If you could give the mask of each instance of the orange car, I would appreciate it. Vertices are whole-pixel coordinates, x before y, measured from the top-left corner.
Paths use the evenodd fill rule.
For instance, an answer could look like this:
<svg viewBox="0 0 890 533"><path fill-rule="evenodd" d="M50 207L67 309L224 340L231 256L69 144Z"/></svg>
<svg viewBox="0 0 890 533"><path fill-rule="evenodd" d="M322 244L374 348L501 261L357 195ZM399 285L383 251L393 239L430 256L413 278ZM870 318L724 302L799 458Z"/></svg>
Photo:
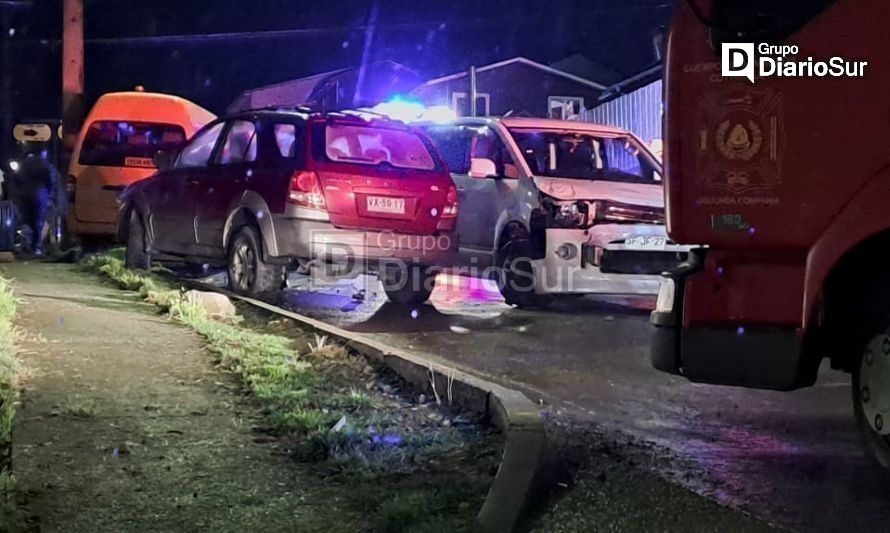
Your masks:
<svg viewBox="0 0 890 533"><path fill-rule="evenodd" d="M175 152L199 129L216 118L214 114L188 100L172 95L137 91L106 94L99 99L91 111L78 137L69 167L67 188L69 197L67 228L70 234L82 236L114 236L119 194L129 184L148 177L156 172L153 156L159 151Z"/></svg>

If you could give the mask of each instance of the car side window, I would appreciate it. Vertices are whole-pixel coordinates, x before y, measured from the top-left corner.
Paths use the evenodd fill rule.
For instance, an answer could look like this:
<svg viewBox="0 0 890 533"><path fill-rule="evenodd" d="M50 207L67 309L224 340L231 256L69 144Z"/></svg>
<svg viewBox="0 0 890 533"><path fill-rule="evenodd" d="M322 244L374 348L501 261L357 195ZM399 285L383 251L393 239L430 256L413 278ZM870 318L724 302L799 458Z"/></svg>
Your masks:
<svg viewBox="0 0 890 533"><path fill-rule="evenodd" d="M307 126L305 122L289 117L273 117L258 126L257 136L260 140L261 148L260 159L263 165L277 167L282 165L288 167L301 167L305 164L307 140Z"/></svg>
<svg viewBox="0 0 890 533"><path fill-rule="evenodd" d="M298 146L297 139L297 129L295 124L274 124L274 134L278 151L281 157L286 158L296 158Z"/></svg>
<svg viewBox="0 0 890 533"><path fill-rule="evenodd" d="M468 174L470 169L470 149L473 136L472 130L462 127L446 126L429 128L425 132L439 151L450 172L456 174Z"/></svg>
<svg viewBox="0 0 890 533"><path fill-rule="evenodd" d="M256 161L257 153L256 127L254 123L246 120L235 120L231 124L226 135L225 142L219 156L219 164L224 165Z"/></svg>
<svg viewBox="0 0 890 533"><path fill-rule="evenodd" d="M499 176L511 178L518 178L519 174L518 169L506 145L500 137L488 127L480 129L473 137L471 145L470 157L488 159L494 162Z"/></svg>
<svg viewBox="0 0 890 533"><path fill-rule="evenodd" d="M207 166L215 146L225 124L221 122L207 129L199 134L188 143L183 149L176 163L176 168L190 168Z"/></svg>

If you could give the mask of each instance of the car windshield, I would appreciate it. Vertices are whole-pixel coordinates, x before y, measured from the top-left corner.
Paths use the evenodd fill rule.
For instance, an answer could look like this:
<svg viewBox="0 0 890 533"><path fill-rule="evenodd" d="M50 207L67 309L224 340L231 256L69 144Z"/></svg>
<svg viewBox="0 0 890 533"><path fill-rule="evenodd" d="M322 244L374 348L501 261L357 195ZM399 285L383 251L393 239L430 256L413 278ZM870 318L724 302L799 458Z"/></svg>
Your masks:
<svg viewBox="0 0 890 533"><path fill-rule="evenodd" d="M186 139L185 131L181 126L168 124L141 122L115 121L96 121L91 124L84 138L79 159L81 165L154 168L153 157L160 150L173 152L181 148Z"/></svg>
<svg viewBox="0 0 890 533"><path fill-rule="evenodd" d="M319 155L330 161L378 166L378 165L417 170L436 170L438 165L427 143L416 133L411 131L350 124L329 124L324 129L323 145L325 153Z"/></svg>
<svg viewBox="0 0 890 533"><path fill-rule="evenodd" d="M650 155L631 136L608 136L585 132L524 129L510 129L511 133L533 174L537 176L636 183L656 183L661 181L660 169Z"/></svg>

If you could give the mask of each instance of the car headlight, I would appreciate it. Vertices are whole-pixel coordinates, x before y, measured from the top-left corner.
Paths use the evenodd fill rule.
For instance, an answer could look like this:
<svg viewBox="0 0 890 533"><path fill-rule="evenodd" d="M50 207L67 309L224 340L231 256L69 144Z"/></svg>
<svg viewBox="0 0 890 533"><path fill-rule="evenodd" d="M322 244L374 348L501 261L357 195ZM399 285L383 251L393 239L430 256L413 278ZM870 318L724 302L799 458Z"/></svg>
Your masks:
<svg viewBox="0 0 890 533"><path fill-rule="evenodd" d="M673 311L676 289L675 281L671 278L662 276L656 302L655 312L660 313L670 313Z"/></svg>
<svg viewBox="0 0 890 533"><path fill-rule="evenodd" d="M563 228L572 228L585 226L588 212L587 204L582 202L567 202L565 203L554 203L552 209L552 223L554 227Z"/></svg>

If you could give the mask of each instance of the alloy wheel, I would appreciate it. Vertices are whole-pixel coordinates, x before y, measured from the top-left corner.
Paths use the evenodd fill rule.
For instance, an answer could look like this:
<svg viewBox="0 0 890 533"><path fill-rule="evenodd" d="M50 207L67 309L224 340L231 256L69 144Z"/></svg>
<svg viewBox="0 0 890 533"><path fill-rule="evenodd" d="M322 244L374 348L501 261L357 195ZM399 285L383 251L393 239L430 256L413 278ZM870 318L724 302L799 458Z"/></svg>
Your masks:
<svg viewBox="0 0 890 533"><path fill-rule="evenodd" d="M234 278L235 285L243 290L247 290L255 284L257 267L256 262L256 255L250 246L244 242L239 242L233 257L232 274Z"/></svg>

